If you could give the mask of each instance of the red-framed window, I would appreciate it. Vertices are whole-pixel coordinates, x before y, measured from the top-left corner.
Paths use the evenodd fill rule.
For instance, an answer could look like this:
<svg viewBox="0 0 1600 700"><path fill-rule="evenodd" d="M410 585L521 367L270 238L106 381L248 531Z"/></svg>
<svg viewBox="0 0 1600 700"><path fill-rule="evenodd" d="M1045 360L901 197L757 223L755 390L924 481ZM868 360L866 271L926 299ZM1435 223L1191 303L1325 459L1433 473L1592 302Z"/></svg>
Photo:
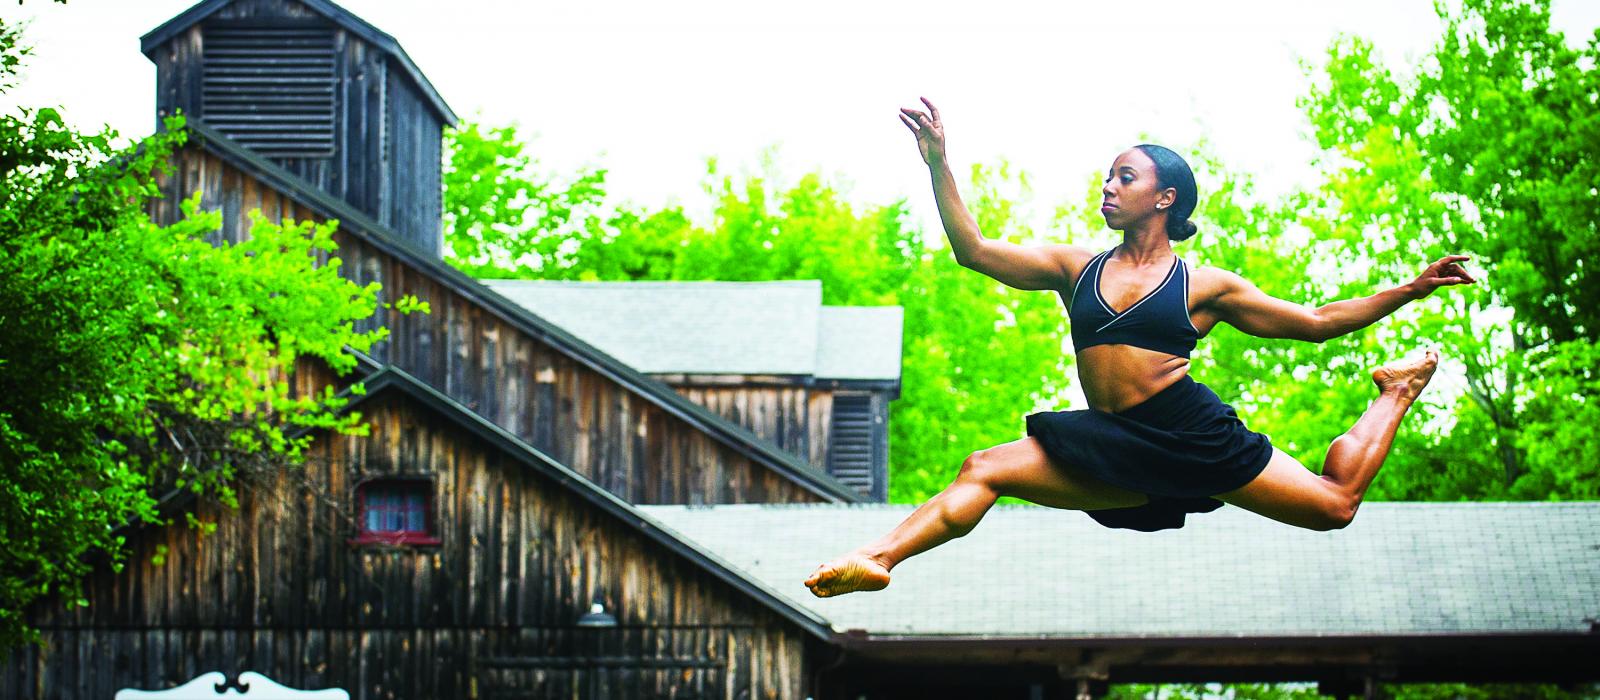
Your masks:
<svg viewBox="0 0 1600 700"><path fill-rule="evenodd" d="M351 541L356 544L378 543L431 545L440 543L435 525L434 486L432 480L396 478L370 480L359 485L356 494L359 534Z"/></svg>

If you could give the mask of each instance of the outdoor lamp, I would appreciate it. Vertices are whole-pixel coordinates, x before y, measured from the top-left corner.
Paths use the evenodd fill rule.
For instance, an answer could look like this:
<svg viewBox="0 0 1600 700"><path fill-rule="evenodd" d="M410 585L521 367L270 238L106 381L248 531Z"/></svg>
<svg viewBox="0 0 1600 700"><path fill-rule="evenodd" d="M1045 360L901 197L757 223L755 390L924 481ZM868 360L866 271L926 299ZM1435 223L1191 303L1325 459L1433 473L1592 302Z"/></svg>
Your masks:
<svg viewBox="0 0 1600 700"><path fill-rule="evenodd" d="M589 611L578 619L577 626L592 628L611 628L617 626L617 621L614 616L606 612L602 600L596 596Z"/></svg>

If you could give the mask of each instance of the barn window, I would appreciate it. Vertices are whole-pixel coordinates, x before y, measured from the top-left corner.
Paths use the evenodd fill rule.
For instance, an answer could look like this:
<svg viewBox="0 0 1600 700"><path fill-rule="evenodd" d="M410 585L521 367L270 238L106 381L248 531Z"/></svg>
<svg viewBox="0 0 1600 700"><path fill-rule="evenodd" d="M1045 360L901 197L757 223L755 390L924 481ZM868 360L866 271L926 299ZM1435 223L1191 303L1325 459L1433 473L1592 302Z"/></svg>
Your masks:
<svg viewBox="0 0 1600 700"><path fill-rule="evenodd" d="M871 492L873 479L873 430L872 397L868 395L836 394L833 398L829 445L828 472L840 481L866 494Z"/></svg>
<svg viewBox="0 0 1600 700"><path fill-rule="evenodd" d="M423 479L380 479L363 483L357 490L357 508L360 532L354 543L425 544L438 544L434 522L433 482Z"/></svg>
<svg viewBox="0 0 1600 700"><path fill-rule="evenodd" d="M333 29L325 25L300 22L264 21L213 23L205 26L203 38L201 100L201 120L248 148L271 158L330 157L334 150L335 62Z"/></svg>

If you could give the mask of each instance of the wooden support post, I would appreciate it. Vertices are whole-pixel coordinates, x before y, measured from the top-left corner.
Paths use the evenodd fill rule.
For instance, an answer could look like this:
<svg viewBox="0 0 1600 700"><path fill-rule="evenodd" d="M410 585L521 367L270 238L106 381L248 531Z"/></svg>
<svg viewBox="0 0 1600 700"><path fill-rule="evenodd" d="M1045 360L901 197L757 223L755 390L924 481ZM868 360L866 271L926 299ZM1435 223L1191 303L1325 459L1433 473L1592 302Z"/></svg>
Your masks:
<svg viewBox="0 0 1600 700"><path fill-rule="evenodd" d="M1067 681L1073 700L1097 700L1105 696L1109 690L1109 666L1106 659L1093 653L1086 653L1081 659L1081 663L1073 664L1064 663L1057 666L1058 675Z"/></svg>

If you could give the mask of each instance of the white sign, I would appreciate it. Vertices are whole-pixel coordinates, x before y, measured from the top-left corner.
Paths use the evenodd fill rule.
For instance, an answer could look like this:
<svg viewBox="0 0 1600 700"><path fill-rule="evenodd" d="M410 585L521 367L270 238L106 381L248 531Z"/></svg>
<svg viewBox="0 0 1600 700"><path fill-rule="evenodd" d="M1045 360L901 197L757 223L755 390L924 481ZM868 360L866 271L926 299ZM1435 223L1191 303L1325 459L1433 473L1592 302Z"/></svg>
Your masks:
<svg viewBox="0 0 1600 700"><path fill-rule="evenodd" d="M242 692L231 686L224 691L218 691L228 680L222 672L205 673L178 687L157 691L130 689L118 690L114 700L215 700L219 698L243 698L247 700L349 700L349 694L343 689L301 690L285 687L258 673L248 671L240 674L237 685L246 689Z"/></svg>

